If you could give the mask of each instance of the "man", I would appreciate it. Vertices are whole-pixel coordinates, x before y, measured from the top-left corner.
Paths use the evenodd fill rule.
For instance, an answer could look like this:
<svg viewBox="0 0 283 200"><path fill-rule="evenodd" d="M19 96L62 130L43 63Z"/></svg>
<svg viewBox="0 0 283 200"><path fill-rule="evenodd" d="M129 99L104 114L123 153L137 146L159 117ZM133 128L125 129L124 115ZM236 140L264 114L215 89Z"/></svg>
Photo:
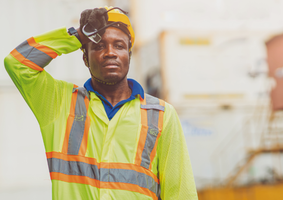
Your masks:
<svg viewBox="0 0 283 200"><path fill-rule="evenodd" d="M134 80L127 78L134 39L134 33L128 17L118 8L110 8L106 7L82 11L79 29L70 28L68 33L65 28L55 30L29 39L18 46L5 59L5 67L17 87L35 115L40 125L45 147L52 185L52 195L54 200L130 199L182 199L196 200L197 196L188 153L180 123L174 108L170 104L144 93L143 88ZM85 84L83 88L67 82L53 79L43 68L58 55L74 52L82 47L84 61L90 72L91 77Z"/></svg>

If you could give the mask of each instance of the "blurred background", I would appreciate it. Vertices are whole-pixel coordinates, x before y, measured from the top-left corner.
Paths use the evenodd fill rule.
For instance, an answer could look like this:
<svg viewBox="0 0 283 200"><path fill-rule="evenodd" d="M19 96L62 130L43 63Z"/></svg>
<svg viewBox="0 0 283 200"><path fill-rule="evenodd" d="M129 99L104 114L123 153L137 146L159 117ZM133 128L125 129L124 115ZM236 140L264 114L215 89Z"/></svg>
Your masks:
<svg viewBox="0 0 283 200"><path fill-rule="evenodd" d="M148 93L164 99L173 105L179 114L187 143L200 200L283 200L283 194L283 80L283 0L127 0L0 0L1 47L0 56L2 60L14 48L29 37L60 27L78 27L80 13L85 9L107 5L116 6L128 11L136 36L129 76L139 81ZM0 71L0 200L51 200L51 184L41 134L36 119L10 79L2 64ZM79 51L56 58L46 69L55 78L71 82L82 86L90 76L82 60L82 53Z"/></svg>

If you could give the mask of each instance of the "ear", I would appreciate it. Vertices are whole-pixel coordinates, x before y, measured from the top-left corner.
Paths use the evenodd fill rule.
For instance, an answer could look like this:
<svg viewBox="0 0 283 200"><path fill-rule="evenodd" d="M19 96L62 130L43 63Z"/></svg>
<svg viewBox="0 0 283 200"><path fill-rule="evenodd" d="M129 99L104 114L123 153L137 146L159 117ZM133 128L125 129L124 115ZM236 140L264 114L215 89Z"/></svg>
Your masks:
<svg viewBox="0 0 283 200"><path fill-rule="evenodd" d="M88 67L89 69L88 59L85 52L83 54L83 60L87 68Z"/></svg>
<svg viewBox="0 0 283 200"><path fill-rule="evenodd" d="M131 59L132 55L132 51L130 51L129 54L129 62Z"/></svg>

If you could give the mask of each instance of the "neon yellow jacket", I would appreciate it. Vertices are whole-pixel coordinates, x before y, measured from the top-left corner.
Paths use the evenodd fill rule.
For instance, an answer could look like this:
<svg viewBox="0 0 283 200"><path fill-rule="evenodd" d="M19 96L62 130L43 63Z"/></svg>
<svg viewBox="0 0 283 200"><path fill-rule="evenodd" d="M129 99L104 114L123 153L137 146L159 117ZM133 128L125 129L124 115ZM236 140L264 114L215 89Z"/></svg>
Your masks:
<svg viewBox="0 0 283 200"><path fill-rule="evenodd" d="M29 39L18 46L6 57L4 62L7 71L38 120L41 130L49 166L58 169L59 173L50 169L52 184L52 192L53 200L81 200L104 199L158 199L175 200L180 199L197 200L197 195L191 165L182 129L176 112L170 104L166 103L163 119L160 124L156 145L150 158L150 164L147 168L140 164L138 156L142 154L141 141L143 130L149 128L142 124L142 114L141 105L144 100L138 95L133 100L124 104L110 121L107 116L102 103L95 93L90 92L86 118L89 122L83 129L89 133L80 140L85 144L76 155L68 155L67 149L69 136L67 133L69 120L80 120L71 114L74 104L74 84L63 81L53 79L43 68L58 55L70 53L79 49L81 45L75 36L70 36L64 27Z"/></svg>

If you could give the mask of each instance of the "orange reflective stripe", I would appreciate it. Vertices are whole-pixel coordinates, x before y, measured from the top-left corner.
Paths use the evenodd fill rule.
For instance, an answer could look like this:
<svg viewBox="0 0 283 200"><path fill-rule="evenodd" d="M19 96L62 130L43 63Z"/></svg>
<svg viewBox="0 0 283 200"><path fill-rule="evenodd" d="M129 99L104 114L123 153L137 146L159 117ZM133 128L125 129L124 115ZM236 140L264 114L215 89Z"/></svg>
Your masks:
<svg viewBox="0 0 283 200"><path fill-rule="evenodd" d="M141 122L142 128L141 126L140 136L137 149L135 160L135 164L140 165L142 160L142 154L143 150L146 140L147 133L148 129L148 127L143 124L147 124L147 110L141 109L140 108L141 112ZM141 104L144 105L146 104L146 97L145 95L143 100L141 97Z"/></svg>
<svg viewBox="0 0 283 200"><path fill-rule="evenodd" d="M90 185L95 187L100 188L100 181L98 180L92 179L88 177L82 176L72 175L68 175L61 173L55 172L51 172L50 174L51 180L58 180L66 182L78 183Z"/></svg>
<svg viewBox="0 0 283 200"><path fill-rule="evenodd" d="M135 161L135 164L140 165L142 160L142 154L145 144L148 130L148 126L146 126L142 124L141 130L140 132L140 136L138 145L137 150ZM143 113L145 112L146 113L141 115L144 115L143 118L147 118L146 110L140 112Z"/></svg>
<svg viewBox="0 0 283 200"><path fill-rule="evenodd" d="M29 38L29 39L23 42L14 49L11 53L18 61L27 66L38 71L42 71L45 66L48 65L51 60L57 57L58 54L54 51L48 47L35 42L34 38Z"/></svg>
<svg viewBox="0 0 283 200"><path fill-rule="evenodd" d="M29 45L34 47L39 50L45 53L50 56L50 57L54 59L55 58L59 55L53 50L48 47L45 46L38 43L37 44L33 37L32 37L28 39L27 40L27 41Z"/></svg>
<svg viewBox="0 0 283 200"><path fill-rule="evenodd" d="M9 53L21 63L35 70L40 71L42 71L45 70L33 62L27 59L15 49Z"/></svg>
<svg viewBox="0 0 283 200"><path fill-rule="evenodd" d="M138 144L136 156L135 161L136 164L141 166L147 169L151 170L153 161L156 155L158 140L161 135L163 123L163 116L165 108L165 102L157 98L150 95L146 94L146 100L141 100L141 118L142 128L140 132L140 138Z"/></svg>
<svg viewBox="0 0 283 200"><path fill-rule="evenodd" d="M154 200L158 200L158 198L155 193L146 188L143 188L133 184L128 183L124 183L106 182L100 182L100 188L109 189L117 189L126 190L134 192L136 192L149 196Z"/></svg>
<svg viewBox="0 0 283 200"><path fill-rule="evenodd" d="M147 124L147 111L143 109L141 109L141 117L141 124ZM141 102L142 105L145 105L146 103L146 97L144 97L144 98ZM144 112L142 112L142 111L146 111Z"/></svg>
<svg viewBox="0 0 283 200"><path fill-rule="evenodd" d="M140 95L140 102L142 105L146 105L146 95L144 95L144 100Z"/></svg>
<svg viewBox="0 0 283 200"><path fill-rule="evenodd" d="M143 188L133 184L128 183L124 183L118 182L119 183L113 182L104 182L87 177L83 176L72 175L68 175L61 173L55 172L51 172L50 175L51 179L54 180L58 180L62 181L67 182L77 183L90 185L98 188L105 189L117 189L130 191L135 192L137 192L151 197L152 199L157 200L158 198L155 193L146 188Z"/></svg>
<svg viewBox="0 0 283 200"><path fill-rule="evenodd" d="M70 155L58 152L46 152L47 159L50 158L54 158L61 159L67 161L75 161L87 163L93 165L97 165L99 164L95 158L86 157L77 155Z"/></svg>
<svg viewBox="0 0 283 200"><path fill-rule="evenodd" d="M84 102L86 106L87 113L86 118L84 132L83 137L80 148L79 153L79 155L85 155L86 153L88 140L88 136L90 124L90 118L88 114L89 100L87 96L85 96Z"/></svg>
<svg viewBox="0 0 283 200"><path fill-rule="evenodd" d="M75 115L75 108L77 99L77 95L78 93L76 92L72 94L72 97L70 109L70 113L67 120L67 124L66 129L65 136L63 144L62 152L65 153L66 153L68 152L68 148L69 138L71 130Z"/></svg>

